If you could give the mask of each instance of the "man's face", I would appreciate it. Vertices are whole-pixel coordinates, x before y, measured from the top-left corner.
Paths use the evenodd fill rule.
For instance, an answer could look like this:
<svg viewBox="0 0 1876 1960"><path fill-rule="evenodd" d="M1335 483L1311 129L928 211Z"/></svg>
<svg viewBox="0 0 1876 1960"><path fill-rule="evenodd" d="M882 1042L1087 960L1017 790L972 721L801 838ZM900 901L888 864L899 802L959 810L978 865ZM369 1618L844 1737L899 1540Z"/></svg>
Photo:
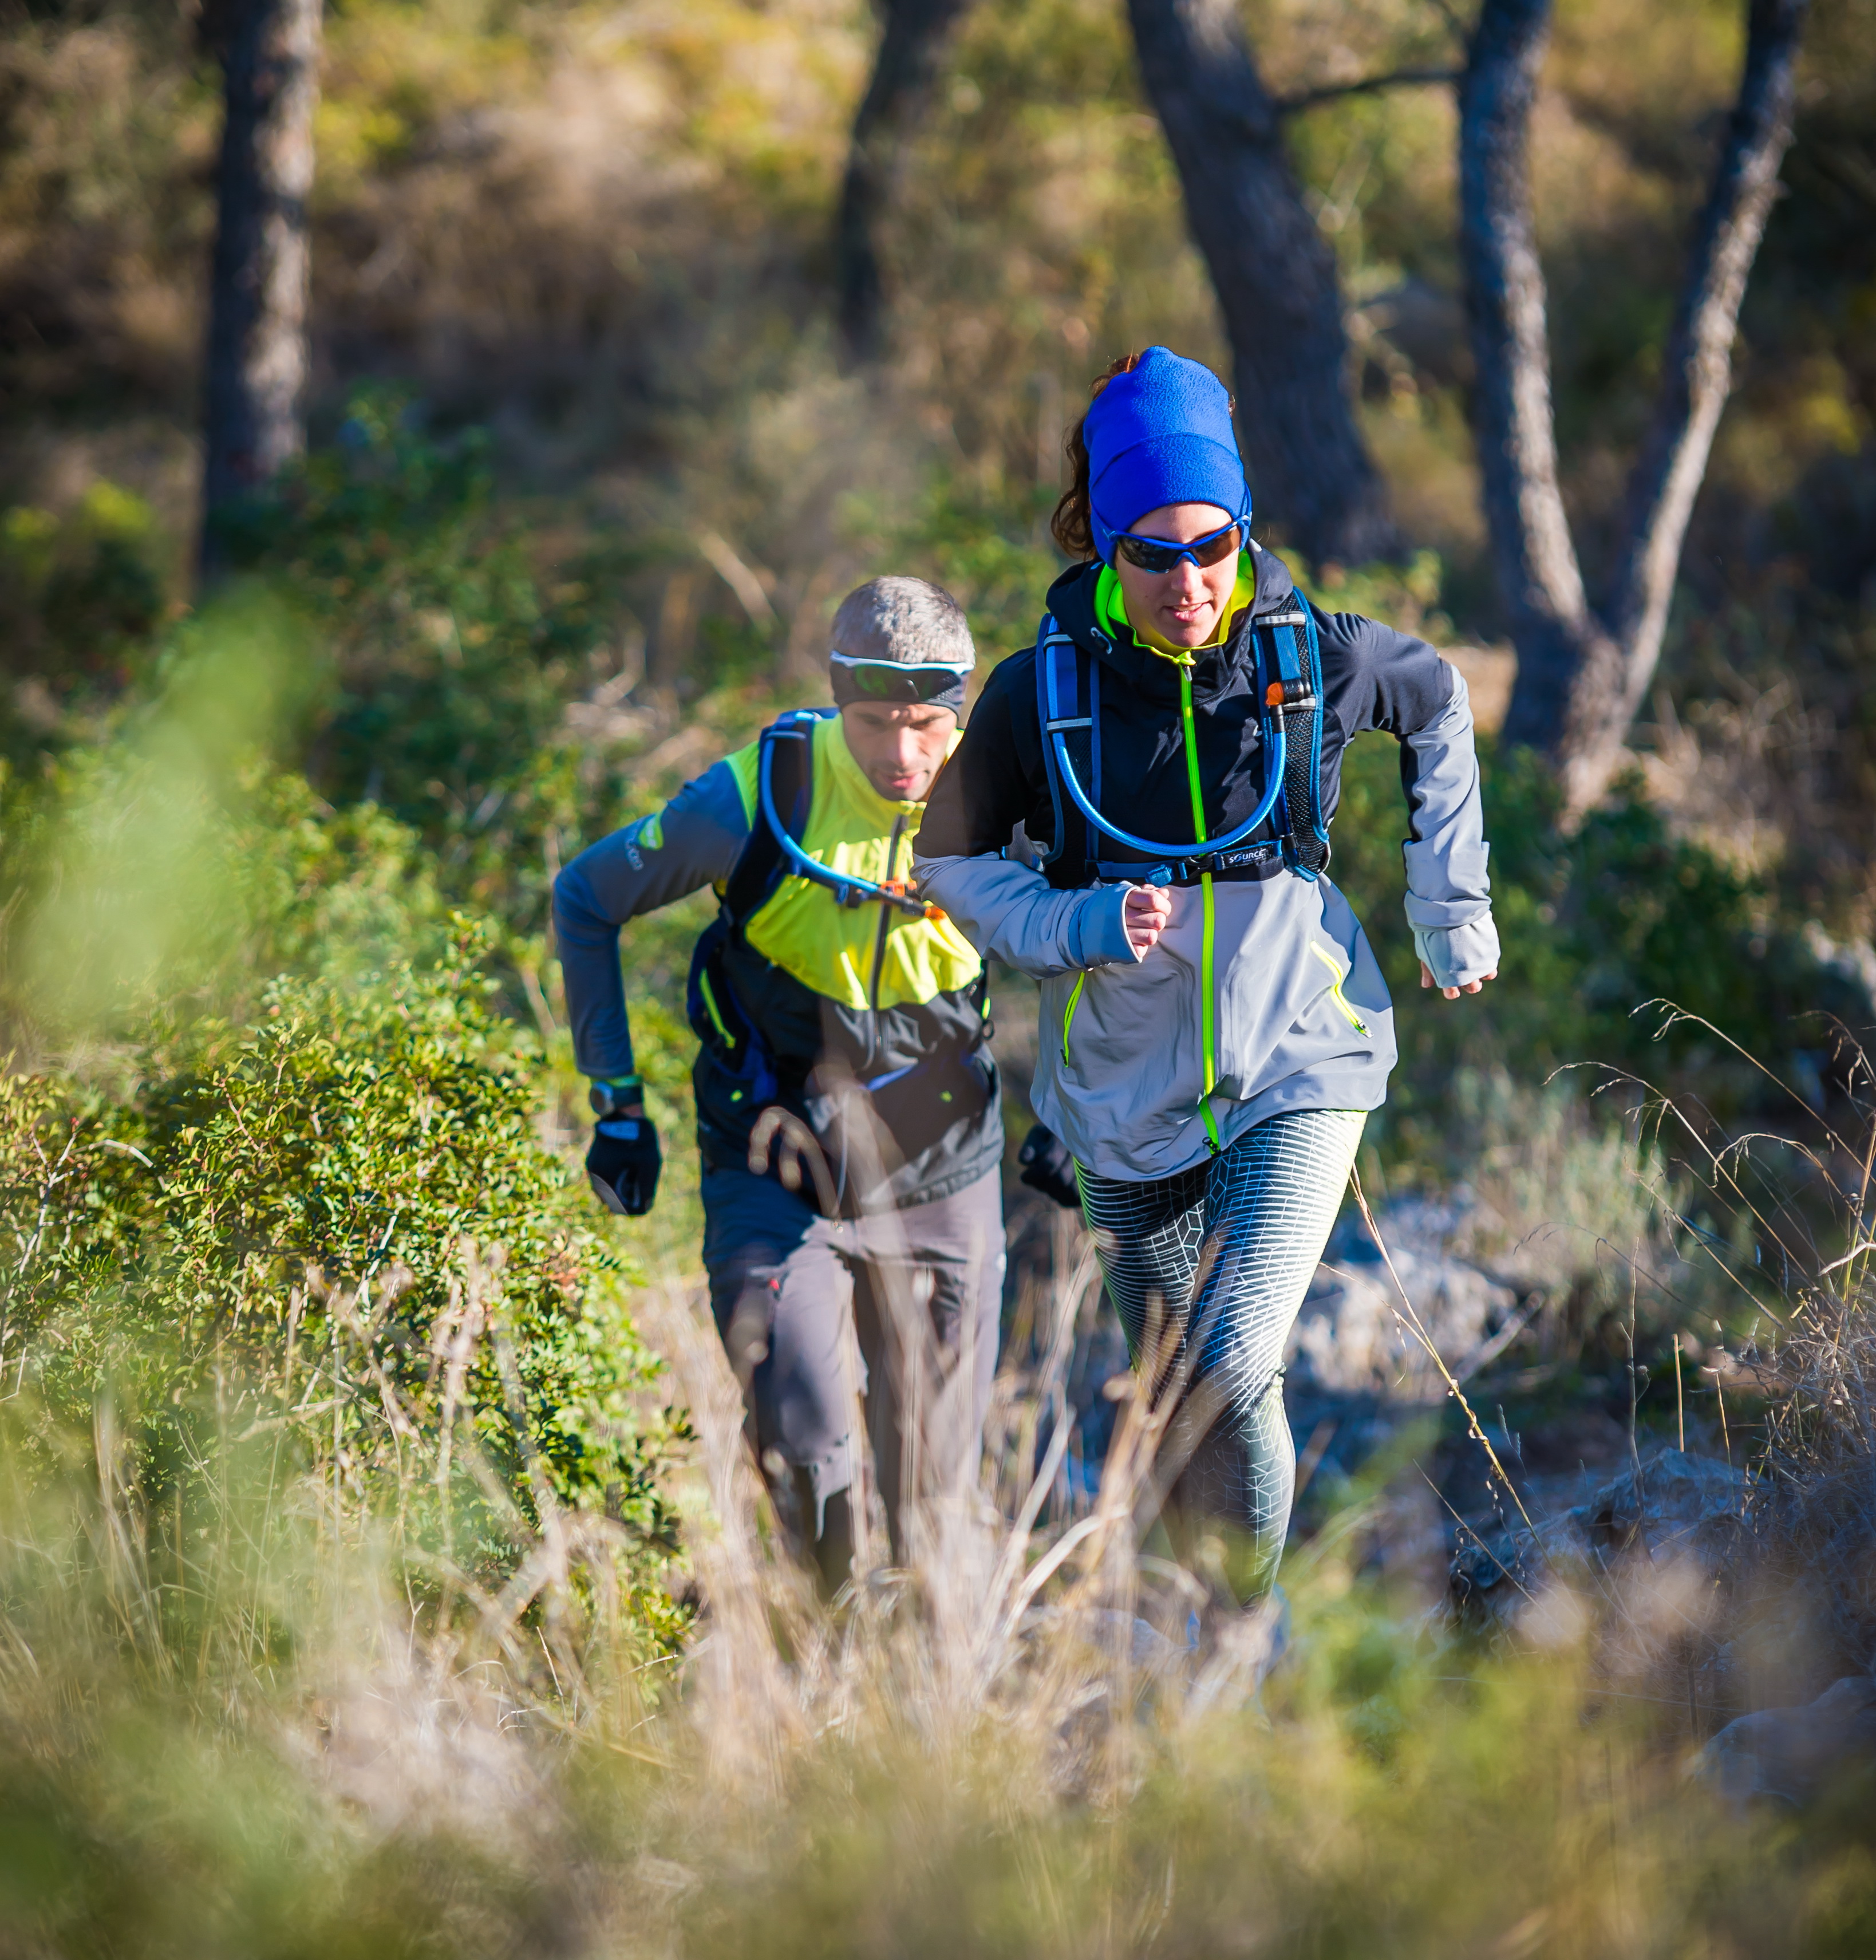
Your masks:
<svg viewBox="0 0 1876 1960"><path fill-rule="evenodd" d="M876 791L887 800L922 803L946 756L958 719L952 710L930 705L862 702L847 705L840 710L847 746Z"/></svg>

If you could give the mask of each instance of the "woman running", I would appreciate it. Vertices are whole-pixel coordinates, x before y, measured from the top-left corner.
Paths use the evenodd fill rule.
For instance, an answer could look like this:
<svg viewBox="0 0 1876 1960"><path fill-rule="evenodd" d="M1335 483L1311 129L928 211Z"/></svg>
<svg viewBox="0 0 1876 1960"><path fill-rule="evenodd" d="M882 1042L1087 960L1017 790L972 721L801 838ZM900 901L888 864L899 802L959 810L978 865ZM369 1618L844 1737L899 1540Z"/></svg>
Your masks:
<svg viewBox="0 0 1876 1960"><path fill-rule="evenodd" d="M1343 748L1363 730L1397 737L1410 819L1406 905L1427 988L1474 994L1498 966L1469 701L1463 679L1426 643L1359 616L1321 612L1249 534L1251 507L1223 385L1200 364L1154 346L1111 368L1067 444L1074 474L1052 526L1073 566L1051 587L1037 646L998 665L930 800L915 849L920 885L979 949L1041 980L1041 1041L1032 1104L1075 1158L1082 1204L1137 1367L1151 1360L1160 1386L1175 1363L1205 1436L1176 1488L1172 1519L1188 1544L1202 1519L1241 1549L1226 1575L1240 1600L1258 1597L1273 1583L1294 1495L1294 1451L1280 1392L1285 1342L1339 1208L1368 1111L1382 1104L1395 1053L1390 997L1359 922L1324 870Z"/></svg>

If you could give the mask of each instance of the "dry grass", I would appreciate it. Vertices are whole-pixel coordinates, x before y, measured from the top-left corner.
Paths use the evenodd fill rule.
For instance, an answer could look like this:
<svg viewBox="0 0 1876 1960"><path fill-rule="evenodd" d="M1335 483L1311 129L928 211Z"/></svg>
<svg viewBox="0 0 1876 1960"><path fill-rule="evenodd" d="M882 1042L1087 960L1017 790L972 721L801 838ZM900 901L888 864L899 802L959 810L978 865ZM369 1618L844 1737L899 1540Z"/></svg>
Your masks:
<svg viewBox="0 0 1876 1960"><path fill-rule="evenodd" d="M676 1674L640 1672L551 1512L524 1567L539 1582L467 1611L414 1598L386 1537L358 1512L339 1516L317 1481L270 1477L250 1452L231 1455L185 1560L164 1567L106 1410L56 1475L10 1456L0 1543L0 1874L21 1952L202 1951L578 1955L1433 1953L1623 1956L1854 1952L1876 1923L1876 1885L1856 1814L1817 1813L1802 1835L1731 1811L1687 1772L1695 1739L1660 1675L1703 1603L1678 1566L1614 1567L1600 1591L1534 1567L1513 1631L1486 1652L1391 1594L1364 1564L1380 1513L1363 1494L1287 1563L1295 1643L1270 1673L1272 1621L1249 1615L1188 1647L1195 1582L1142 1548L1183 1446L1175 1394L1127 1395L1092 1495L1065 1481L1067 1382L1091 1276L1079 1227L1064 1221L1051 1271L1032 1283L1035 1332L999 1382L984 1478L943 1474L943 1405L927 1408L905 1566L887 1570L876 1509L866 1576L830 1611L813 1597L749 1455L739 1393L701 1303L675 1282L642 1298L641 1324L670 1365L695 1433L679 1491L701 1619Z"/></svg>

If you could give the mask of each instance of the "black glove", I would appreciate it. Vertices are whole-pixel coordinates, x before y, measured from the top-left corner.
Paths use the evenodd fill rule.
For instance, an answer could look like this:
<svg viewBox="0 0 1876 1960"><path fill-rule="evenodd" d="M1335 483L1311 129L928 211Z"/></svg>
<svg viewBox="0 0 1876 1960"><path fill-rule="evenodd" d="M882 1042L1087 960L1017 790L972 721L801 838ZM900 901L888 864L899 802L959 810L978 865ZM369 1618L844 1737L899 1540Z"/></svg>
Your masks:
<svg viewBox="0 0 1876 1960"><path fill-rule="evenodd" d="M1019 1163L1024 1166L1019 1181L1067 1208L1079 1209L1080 1200L1074 1160L1068 1149L1044 1126L1038 1123L1032 1130L1019 1150Z"/></svg>
<svg viewBox="0 0 1876 1960"><path fill-rule="evenodd" d="M584 1162L594 1191L610 1211L623 1215L641 1216L649 1211L654 1200L661 1167L661 1151L655 1128L647 1118L609 1115L598 1122Z"/></svg>

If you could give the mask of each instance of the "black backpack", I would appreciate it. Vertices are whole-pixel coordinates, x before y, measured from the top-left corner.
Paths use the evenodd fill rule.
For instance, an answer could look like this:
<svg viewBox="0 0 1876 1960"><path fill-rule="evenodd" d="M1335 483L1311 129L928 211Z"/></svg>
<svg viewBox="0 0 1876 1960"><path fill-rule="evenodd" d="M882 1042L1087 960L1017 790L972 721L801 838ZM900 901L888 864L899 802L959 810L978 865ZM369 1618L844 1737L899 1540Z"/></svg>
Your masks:
<svg viewBox="0 0 1876 1960"><path fill-rule="evenodd" d="M687 1017L693 1031L727 1071L742 1084L754 1109L774 1101L780 1087L775 1061L759 1031L743 1009L723 969L722 956L731 939L772 896L789 870L782 843L759 806L727 881L717 917L701 936L693 952L686 986ZM777 814L795 837L805 832L813 798L812 724L838 711L832 709L794 711L758 737L764 749L771 749L770 784ZM776 739L797 732L800 739Z"/></svg>

